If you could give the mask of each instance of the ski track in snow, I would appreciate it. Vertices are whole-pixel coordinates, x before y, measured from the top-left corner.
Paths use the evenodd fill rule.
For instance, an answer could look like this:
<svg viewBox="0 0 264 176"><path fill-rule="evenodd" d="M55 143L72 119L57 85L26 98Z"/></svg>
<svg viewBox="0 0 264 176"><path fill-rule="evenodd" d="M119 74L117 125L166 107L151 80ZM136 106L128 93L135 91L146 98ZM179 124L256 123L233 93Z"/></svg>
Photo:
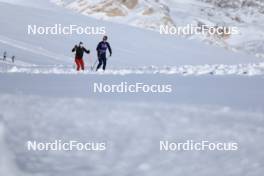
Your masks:
<svg viewBox="0 0 264 176"><path fill-rule="evenodd" d="M39 55L41 55L50 58L60 61L61 61L66 58L69 58L66 56L60 55L45 49L39 46L34 46L30 44L20 41L16 40L0 35L0 43L1 43L14 47L18 49L25 50L25 51Z"/></svg>
<svg viewBox="0 0 264 176"><path fill-rule="evenodd" d="M85 71L77 72L72 66L62 65L56 65L44 66L36 65L28 66L24 64L24 66L14 64L5 62L0 62L0 73L15 73L38 74L81 74L101 74L118 75L141 74L154 74L177 75L198 75L196 76L203 75L242 75L251 76L260 75L264 75L264 62L258 63L247 64L229 65L225 65L221 64L217 65L194 65L172 66L165 66L161 67L153 66L149 66L134 68L111 68L106 70L105 72L101 71L97 72L91 71L91 67L87 67Z"/></svg>

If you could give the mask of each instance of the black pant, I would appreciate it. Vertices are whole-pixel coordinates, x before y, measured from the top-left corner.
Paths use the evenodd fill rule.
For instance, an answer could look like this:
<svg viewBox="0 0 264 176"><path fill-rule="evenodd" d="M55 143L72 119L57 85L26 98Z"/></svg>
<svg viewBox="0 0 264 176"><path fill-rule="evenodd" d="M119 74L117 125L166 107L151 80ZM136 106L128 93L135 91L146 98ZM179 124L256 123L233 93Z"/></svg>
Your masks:
<svg viewBox="0 0 264 176"><path fill-rule="evenodd" d="M106 60L106 55L101 55L100 57L99 55L98 61L99 59L99 63L96 70L98 70L103 64L103 70L105 70L106 66L106 62L107 58Z"/></svg>

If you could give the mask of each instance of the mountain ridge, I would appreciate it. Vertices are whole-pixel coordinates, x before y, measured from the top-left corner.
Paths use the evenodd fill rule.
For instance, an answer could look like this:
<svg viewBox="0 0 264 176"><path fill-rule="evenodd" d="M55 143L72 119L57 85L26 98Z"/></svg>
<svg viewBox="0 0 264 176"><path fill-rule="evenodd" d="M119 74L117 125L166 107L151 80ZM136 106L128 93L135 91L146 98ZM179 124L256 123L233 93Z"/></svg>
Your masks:
<svg viewBox="0 0 264 176"><path fill-rule="evenodd" d="M263 24L264 20L264 3L260 0L255 1L251 0L237 0L233 1L223 0L190 0L186 1L178 0L159 0L155 1L141 0L134 0L130 1L126 0L97 0L93 1L89 0L52 0L52 2L63 7L94 18L115 22L152 30L159 31L160 25L177 26L185 26L189 24L196 26L203 24L214 27L220 26L227 27L237 26L240 32L240 35L232 35L224 38L220 36L204 35L199 35L183 36L189 39L194 39L229 49L229 50L246 52L254 55L258 57L264 57L264 46L263 42L264 38Z"/></svg>

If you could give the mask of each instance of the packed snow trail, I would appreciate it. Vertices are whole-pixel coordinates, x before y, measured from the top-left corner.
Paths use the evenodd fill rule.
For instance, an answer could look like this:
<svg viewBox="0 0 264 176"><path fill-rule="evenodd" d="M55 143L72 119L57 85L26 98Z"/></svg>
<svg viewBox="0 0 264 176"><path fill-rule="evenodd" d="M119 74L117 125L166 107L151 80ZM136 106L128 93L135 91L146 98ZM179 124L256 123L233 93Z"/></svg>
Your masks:
<svg viewBox="0 0 264 176"><path fill-rule="evenodd" d="M73 74L69 75L63 74L30 74L13 73L9 74L0 74L0 78L3 83L0 87L0 92L17 95L41 95L49 97L53 97L92 98L111 102L120 100L130 102L137 102L141 101L146 102L154 102L158 103L162 102L174 104L174 103L183 104L226 106L234 108L252 111L259 110L263 110L264 99L261 97L264 97L264 80L263 76L236 76L232 75L228 76L210 76L212 75L196 76L166 75L160 74L143 74L139 75L135 74L123 75L81 74ZM94 84L100 84L105 85L108 87L112 85L119 85L122 83L126 83L129 85L134 85L141 82L144 85L172 85L172 93L156 93L150 92L146 93L141 91L137 93L124 92L120 93L110 91L104 92L94 92Z"/></svg>

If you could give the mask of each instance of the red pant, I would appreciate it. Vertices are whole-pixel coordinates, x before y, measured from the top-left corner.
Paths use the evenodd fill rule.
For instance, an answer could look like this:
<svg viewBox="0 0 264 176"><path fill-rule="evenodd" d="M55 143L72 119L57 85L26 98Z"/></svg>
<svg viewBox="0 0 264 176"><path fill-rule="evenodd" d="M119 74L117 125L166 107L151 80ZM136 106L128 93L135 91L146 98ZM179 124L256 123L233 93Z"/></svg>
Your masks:
<svg viewBox="0 0 264 176"><path fill-rule="evenodd" d="M76 57L75 62L77 66L77 71L81 70L80 69L80 67L83 71L84 69L84 62L82 58L77 58Z"/></svg>

